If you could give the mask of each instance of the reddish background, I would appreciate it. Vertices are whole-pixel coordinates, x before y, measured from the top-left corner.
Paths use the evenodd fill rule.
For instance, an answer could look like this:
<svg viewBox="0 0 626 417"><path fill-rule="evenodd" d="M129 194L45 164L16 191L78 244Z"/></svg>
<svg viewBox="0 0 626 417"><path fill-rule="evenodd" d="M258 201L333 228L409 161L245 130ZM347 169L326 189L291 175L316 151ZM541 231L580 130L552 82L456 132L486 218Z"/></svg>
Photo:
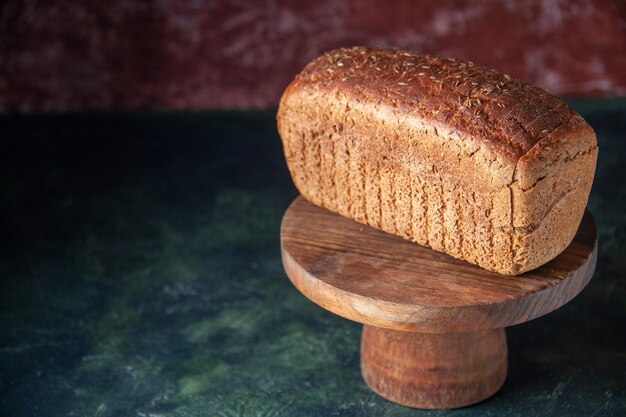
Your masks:
<svg viewBox="0 0 626 417"><path fill-rule="evenodd" d="M123 108L242 108L275 106L282 90L293 76L305 63L325 50L348 45L388 45L471 60L542 86L559 95L621 95L626 93L626 2L620 0L570 1L452 1L440 2L349 0L251 1L75 1L46 1L6 0L0 3L0 111L13 112Z"/></svg>

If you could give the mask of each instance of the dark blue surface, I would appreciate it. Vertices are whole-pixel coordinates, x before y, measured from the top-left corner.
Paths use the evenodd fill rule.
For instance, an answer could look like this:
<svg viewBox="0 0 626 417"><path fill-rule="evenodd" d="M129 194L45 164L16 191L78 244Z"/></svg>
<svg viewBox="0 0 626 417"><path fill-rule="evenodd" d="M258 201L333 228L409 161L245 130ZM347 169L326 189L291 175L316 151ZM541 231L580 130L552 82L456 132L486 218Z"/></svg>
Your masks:
<svg viewBox="0 0 626 417"><path fill-rule="evenodd" d="M122 114L42 115L0 118L3 145L0 172L0 416L417 416L421 415L482 416L617 416L626 414L626 170L626 99L571 101L597 131L600 148L599 166L589 205L599 224L600 249L597 273L589 286L575 300L548 316L508 329L510 367L508 380L498 395L476 406L452 411L413 410L384 401L370 391L360 377L358 359L360 326L325 311L306 300L288 283L280 263L278 234L281 215L296 194L284 162L272 112L142 113Z"/></svg>

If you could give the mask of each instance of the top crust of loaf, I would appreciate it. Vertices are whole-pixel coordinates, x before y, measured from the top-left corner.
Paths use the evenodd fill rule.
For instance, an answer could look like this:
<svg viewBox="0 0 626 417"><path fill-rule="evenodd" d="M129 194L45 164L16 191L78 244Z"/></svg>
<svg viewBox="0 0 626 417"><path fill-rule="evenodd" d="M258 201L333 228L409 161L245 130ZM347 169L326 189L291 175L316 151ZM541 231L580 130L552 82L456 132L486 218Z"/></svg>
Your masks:
<svg viewBox="0 0 626 417"><path fill-rule="evenodd" d="M475 143L464 143L470 148L485 147L503 163L515 163L537 143L550 137L554 130L580 116L566 106L564 102L543 89L530 85L499 72L467 62L427 55L409 53L394 49L378 49L355 47L333 50L312 61L296 78L288 88L283 98L294 90L303 91L313 89L333 94L339 90L355 97L357 101L391 106L391 110L398 114L403 114L440 128L445 136L452 132L462 141ZM579 126L585 130L590 130L589 126Z"/></svg>

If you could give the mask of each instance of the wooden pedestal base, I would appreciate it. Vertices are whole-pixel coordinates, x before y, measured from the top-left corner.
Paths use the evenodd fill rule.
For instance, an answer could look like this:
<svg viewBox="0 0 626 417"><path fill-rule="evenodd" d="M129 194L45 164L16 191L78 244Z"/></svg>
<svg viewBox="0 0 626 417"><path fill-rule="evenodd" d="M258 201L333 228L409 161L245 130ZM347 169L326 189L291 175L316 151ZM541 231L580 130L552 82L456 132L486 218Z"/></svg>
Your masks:
<svg viewBox="0 0 626 417"><path fill-rule="evenodd" d="M411 407L433 409L462 407L479 402L491 396L498 391L505 381L507 373L507 343L504 329L500 329L460 333L428 334L397 331L364 325L361 344L361 369L364 380L370 388L383 397L394 402Z"/></svg>
<svg viewBox="0 0 626 417"><path fill-rule="evenodd" d="M423 408L453 408L474 404L494 394L503 385L507 372L507 348L504 328L539 317L567 303L582 290L592 277L597 257L597 233L592 216L587 212L571 245L554 260L537 269L515 277L500 275L349 220L297 198L285 213L281 228L281 244L283 265L292 283L308 298L329 311L364 324L361 346L361 370L366 383L377 393L390 400L407 406Z"/></svg>

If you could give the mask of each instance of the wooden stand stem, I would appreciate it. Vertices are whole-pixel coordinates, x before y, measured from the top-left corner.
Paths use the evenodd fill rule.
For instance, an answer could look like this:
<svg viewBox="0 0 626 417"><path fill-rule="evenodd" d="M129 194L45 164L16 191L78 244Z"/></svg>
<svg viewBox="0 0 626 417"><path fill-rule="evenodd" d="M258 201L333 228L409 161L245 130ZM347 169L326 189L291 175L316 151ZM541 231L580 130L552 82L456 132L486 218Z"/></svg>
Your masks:
<svg viewBox="0 0 626 417"><path fill-rule="evenodd" d="M461 407L479 402L495 394L504 383L507 372L507 343L504 329L487 330L464 333L452 333L434 334L403 332L364 325L361 344L361 369L364 380L372 390L391 401L412 407L436 409Z"/></svg>

